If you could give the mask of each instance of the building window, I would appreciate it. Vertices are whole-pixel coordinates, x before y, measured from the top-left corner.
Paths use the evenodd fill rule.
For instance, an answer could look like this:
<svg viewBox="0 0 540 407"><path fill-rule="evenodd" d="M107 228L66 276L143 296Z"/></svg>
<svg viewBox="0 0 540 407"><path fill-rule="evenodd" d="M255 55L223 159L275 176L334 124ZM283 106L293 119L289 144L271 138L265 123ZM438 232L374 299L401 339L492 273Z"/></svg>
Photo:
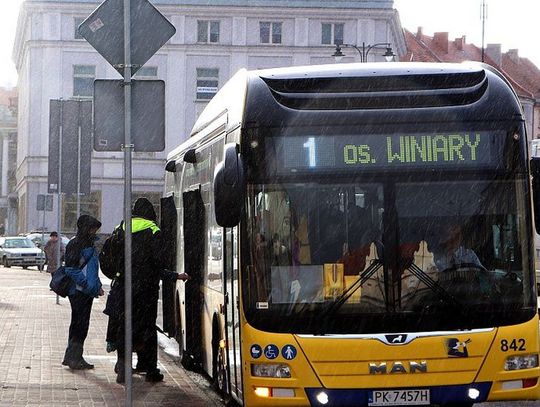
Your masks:
<svg viewBox="0 0 540 407"><path fill-rule="evenodd" d="M96 66L88 65L74 65L73 74L73 96L80 97L93 97L93 84L95 77Z"/></svg>
<svg viewBox="0 0 540 407"><path fill-rule="evenodd" d="M197 68L196 100L208 100L212 98L218 91L219 76L219 69L215 68Z"/></svg>
<svg viewBox="0 0 540 407"><path fill-rule="evenodd" d="M14 133L9 133L8 154L8 193L14 192L16 188L17 154L17 132L12 132Z"/></svg>
<svg viewBox="0 0 540 407"><path fill-rule="evenodd" d="M260 42L264 44L281 44L282 40L282 22L260 22Z"/></svg>
<svg viewBox="0 0 540 407"><path fill-rule="evenodd" d="M76 223L77 223L77 195L64 195L62 201L62 231L69 233L75 233L77 229ZM92 216L99 220L101 217L101 191L93 191L88 195L81 195L79 200L80 206L79 216L85 214Z"/></svg>
<svg viewBox="0 0 540 407"><path fill-rule="evenodd" d="M75 17L74 20L74 39L84 39L80 34L78 30L79 25L86 19L83 17Z"/></svg>
<svg viewBox="0 0 540 407"><path fill-rule="evenodd" d="M220 22L218 21L198 20L198 29L197 42L202 43L218 43L220 34Z"/></svg>
<svg viewBox="0 0 540 407"><path fill-rule="evenodd" d="M135 77L139 79L144 78L142 79L147 78L147 79L151 78L155 78L157 77L158 69L156 66L149 66L147 67L142 67L136 72Z"/></svg>
<svg viewBox="0 0 540 407"><path fill-rule="evenodd" d="M24 192L23 195L22 193L18 202L18 218L19 216L18 224L18 233L22 233L29 232L31 231L25 229L27 229L27 218L26 220L27 214L27 208L26 195Z"/></svg>
<svg viewBox="0 0 540 407"><path fill-rule="evenodd" d="M343 44L344 28L344 23L322 23L322 44Z"/></svg>

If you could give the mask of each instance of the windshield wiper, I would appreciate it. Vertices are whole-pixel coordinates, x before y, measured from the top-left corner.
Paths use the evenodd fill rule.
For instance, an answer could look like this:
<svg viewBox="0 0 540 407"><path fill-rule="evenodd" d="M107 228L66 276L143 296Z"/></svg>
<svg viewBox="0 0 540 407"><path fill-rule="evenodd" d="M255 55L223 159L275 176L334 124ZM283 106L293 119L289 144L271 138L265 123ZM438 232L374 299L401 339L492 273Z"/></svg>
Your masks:
<svg viewBox="0 0 540 407"><path fill-rule="evenodd" d="M362 272L357 280L323 311L321 315L323 318L338 311L357 290L374 274L383 266L383 263L377 259L372 262L369 267ZM437 297L443 300L458 310L464 316L466 312L464 305L460 302L452 295L445 290L424 271L419 267L413 263L408 268L412 274L416 277L437 295Z"/></svg>
<svg viewBox="0 0 540 407"><path fill-rule="evenodd" d="M328 315L337 311L365 282L383 266L383 264L380 260L376 259L365 270L361 272L358 279L348 288L333 302L322 312L322 317L326 317Z"/></svg>
<svg viewBox="0 0 540 407"><path fill-rule="evenodd" d="M423 270L415 264L413 262L408 268L410 272L422 282L436 294L438 298L442 299L455 308L459 311L462 316L466 316L466 307L451 294L443 288L435 281Z"/></svg>

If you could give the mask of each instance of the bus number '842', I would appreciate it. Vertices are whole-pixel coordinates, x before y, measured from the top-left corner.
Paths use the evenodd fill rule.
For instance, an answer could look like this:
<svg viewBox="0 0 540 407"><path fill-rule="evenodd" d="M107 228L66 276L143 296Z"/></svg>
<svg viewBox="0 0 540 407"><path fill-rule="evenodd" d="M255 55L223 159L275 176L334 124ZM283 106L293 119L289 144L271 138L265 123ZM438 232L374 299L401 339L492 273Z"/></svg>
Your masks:
<svg viewBox="0 0 540 407"><path fill-rule="evenodd" d="M524 338L521 338L517 339L513 339L510 341L506 339L502 339L500 343L501 347L500 346L501 351L506 352L510 350L515 351L525 351L526 349L526 345L525 347L526 342Z"/></svg>

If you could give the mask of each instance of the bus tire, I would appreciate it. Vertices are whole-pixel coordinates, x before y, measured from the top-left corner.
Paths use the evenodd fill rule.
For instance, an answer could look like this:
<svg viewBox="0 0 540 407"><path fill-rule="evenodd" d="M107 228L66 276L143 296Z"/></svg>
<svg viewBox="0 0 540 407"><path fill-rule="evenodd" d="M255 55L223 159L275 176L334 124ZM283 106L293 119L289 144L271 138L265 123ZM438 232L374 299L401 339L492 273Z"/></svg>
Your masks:
<svg viewBox="0 0 540 407"><path fill-rule="evenodd" d="M186 352L187 351L182 351L181 365L185 370L190 371L196 372L197 370L195 361L192 355Z"/></svg>
<svg viewBox="0 0 540 407"><path fill-rule="evenodd" d="M227 373L224 360L225 356L220 349L220 345L221 335L219 327L218 317L214 315L212 326L212 383L215 390L221 397L225 397L228 393L227 384Z"/></svg>

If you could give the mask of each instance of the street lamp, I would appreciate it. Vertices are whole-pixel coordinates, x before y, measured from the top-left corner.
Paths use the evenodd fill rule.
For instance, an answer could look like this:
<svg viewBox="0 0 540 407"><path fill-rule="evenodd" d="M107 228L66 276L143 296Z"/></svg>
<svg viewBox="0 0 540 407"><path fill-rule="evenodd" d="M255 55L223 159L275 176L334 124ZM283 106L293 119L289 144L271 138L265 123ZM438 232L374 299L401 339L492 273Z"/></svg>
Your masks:
<svg viewBox="0 0 540 407"><path fill-rule="evenodd" d="M344 55L341 50L342 47L350 47L356 49L359 53L361 58L361 62L367 62L367 58L369 53L372 49L387 49L383 55L388 63L394 61L395 55L392 50L390 43L378 43L371 45L367 45L363 42L361 47L351 44L336 44L336 48L334 54L332 54L336 62L340 62Z"/></svg>

